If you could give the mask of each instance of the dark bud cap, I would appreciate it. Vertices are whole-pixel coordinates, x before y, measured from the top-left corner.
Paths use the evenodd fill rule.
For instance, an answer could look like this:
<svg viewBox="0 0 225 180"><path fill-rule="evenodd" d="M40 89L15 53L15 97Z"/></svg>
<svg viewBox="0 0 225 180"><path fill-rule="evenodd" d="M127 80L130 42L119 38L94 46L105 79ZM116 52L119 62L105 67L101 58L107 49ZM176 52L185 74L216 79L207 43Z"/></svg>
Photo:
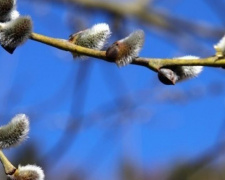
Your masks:
<svg viewBox="0 0 225 180"><path fill-rule="evenodd" d="M16 48L14 46L14 48L2 45L2 46L8 53L13 54L13 53Z"/></svg>
<svg viewBox="0 0 225 180"><path fill-rule="evenodd" d="M106 54L107 59L111 61L112 62L116 61L117 58L118 60L119 54L119 50L120 52L119 47L119 42L116 42L114 43L107 49Z"/></svg>
<svg viewBox="0 0 225 180"><path fill-rule="evenodd" d="M158 73L158 78L160 81L161 82L166 85L175 85L177 80L177 76L171 69L165 68L163 68L159 70Z"/></svg>

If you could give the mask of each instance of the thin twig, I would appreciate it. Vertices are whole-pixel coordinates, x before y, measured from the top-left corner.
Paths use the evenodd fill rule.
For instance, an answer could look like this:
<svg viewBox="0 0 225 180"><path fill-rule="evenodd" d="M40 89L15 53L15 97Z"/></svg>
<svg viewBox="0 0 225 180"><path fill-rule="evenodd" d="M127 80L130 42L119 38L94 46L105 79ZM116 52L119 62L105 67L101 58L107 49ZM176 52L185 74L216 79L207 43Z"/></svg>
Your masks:
<svg viewBox="0 0 225 180"><path fill-rule="evenodd" d="M0 160L4 167L5 173L7 175L13 175L15 173L16 169L7 158L2 151L1 149L0 152Z"/></svg>

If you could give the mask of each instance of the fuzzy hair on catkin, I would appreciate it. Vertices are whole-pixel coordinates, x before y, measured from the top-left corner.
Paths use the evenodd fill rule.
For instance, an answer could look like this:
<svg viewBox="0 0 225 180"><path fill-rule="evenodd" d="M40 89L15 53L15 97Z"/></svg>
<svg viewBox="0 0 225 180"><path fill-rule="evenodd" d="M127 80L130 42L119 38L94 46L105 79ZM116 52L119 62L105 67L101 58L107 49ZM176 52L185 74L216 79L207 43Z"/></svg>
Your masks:
<svg viewBox="0 0 225 180"><path fill-rule="evenodd" d="M203 66L180 66L176 67L179 69L177 71L178 79L177 81L186 79L196 77L202 72L203 68ZM179 57L176 59L198 59L200 58L196 56L192 56L190 55L188 56Z"/></svg>
<svg viewBox="0 0 225 180"><path fill-rule="evenodd" d="M122 58L117 61L118 66L124 66L132 62L133 59L137 57L139 53L143 46L144 42L144 32L142 30L138 30L132 33L127 37L119 41L120 42L126 44L127 48L128 46L128 51Z"/></svg>
<svg viewBox="0 0 225 180"><path fill-rule="evenodd" d="M13 20L14 20L20 16L20 13L15 9L11 12L10 17L10 21Z"/></svg>
<svg viewBox="0 0 225 180"><path fill-rule="evenodd" d="M19 165L18 169L16 171L13 175L8 176L10 179L15 180L44 180L44 178L45 176L43 171L41 167L35 165L31 165L21 166Z"/></svg>
<svg viewBox="0 0 225 180"><path fill-rule="evenodd" d="M137 30L129 35L129 36L125 38L115 42L107 49L106 53L106 57L110 60L115 62L119 67L124 66L132 62L133 59L137 57L140 51L143 46L144 42L144 32L141 30Z"/></svg>
<svg viewBox="0 0 225 180"><path fill-rule="evenodd" d="M99 23L90 28L71 35L69 41L77 45L88 48L97 50L101 50L104 46L108 38L110 37L111 33L109 26L105 23ZM74 57L78 56L78 54L74 54Z"/></svg>
<svg viewBox="0 0 225 180"><path fill-rule="evenodd" d="M221 53L225 54L225 36L223 36L220 40L220 41L214 46L218 48L223 52Z"/></svg>
<svg viewBox="0 0 225 180"><path fill-rule="evenodd" d="M29 121L28 117L24 114L18 114L14 117L13 117L11 121L6 125L0 127L0 149L10 148L11 147L18 145L24 141L27 137L29 132Z"/></svg>
<svg viewBox="0 0 225 180"><path fill-rule="evenodd" d="M13 53L13 52L18 46L23 44L30 36L32 32L32 21L30 17L26 16L22 16L17 18L16 19L9 22L3 24L1 23L0 39L0 43L4 49L5 48L9 53Z"/></svg>
<svg viewBox="0 0 225 180"><path fill-rule="evenodd" d="M173 85L177 83L175 82L183 81L183 80L192 78L197 76L202 72L203 68L202 66L175 66L173 67L164 67L160 69L159 69L158 73L158 77L160 81L164 84L169 85ZM177 59L199 59L199 57L193 56L185 56L176 58Z"/></svg>

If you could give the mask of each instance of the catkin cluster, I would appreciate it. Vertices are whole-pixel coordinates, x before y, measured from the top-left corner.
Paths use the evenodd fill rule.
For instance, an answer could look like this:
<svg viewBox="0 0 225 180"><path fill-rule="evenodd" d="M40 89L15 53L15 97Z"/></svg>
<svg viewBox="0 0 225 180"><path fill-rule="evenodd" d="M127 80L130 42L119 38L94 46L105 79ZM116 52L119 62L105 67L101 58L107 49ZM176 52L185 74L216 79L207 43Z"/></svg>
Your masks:
<svg viewBox="0 0 225 180"><path fill-rule="evenodd" d="M13 117L9 123L0 127L0 152L2 149L6 149L19 145L27 139L29 131L29 121L28 117L24 114L18 114L14 117ZM9 171L9 161L4 159L6 159L6 158L3 153L1 153L0 160L6 170L5 171L10 179L15 180L44 180L44 173L42 169L38 166L34 165L19 166L17 169L10 164L11 169L10 173L6 171Z"/></svg>
<svg viewBox="0 0 225 180"><path fill-rule="evenodd" d="M25 42L29 37L32 32L32 22L30 17L28 16L20 16L20 15L16 8L16 0L0 0L0 43L3 48L8 52L12 54L17 47Z"/></svg>
<svg viewBox="0 0 225 180"><path fill-rule="evenodd" d="M144 42L144 32L141 30L137 30L126 37L122 39L115 42L107 48L106 53L106 57L108 61L115 62L119 68L120 67L125 66L131 63L134 59L138 57L139 53L143 46ZM101 50L109 37L111 33L108 25L104 23L100 23L90 28L71 35L68 41L76 45L92 49ZM181 81L198 76L204 67L201 66L176 66L172 67L163 67L158 70L158 77L160 81L164 84L169 85L173 85ZM185 57L180 57L180 59L199 59L195 56L183 56ZM80 56L78 53L73 53L73 57L76 58ZM218 44L218 47L225 44L224 41ZM225 46L223 46L223 51L225 48Z"/></svg>

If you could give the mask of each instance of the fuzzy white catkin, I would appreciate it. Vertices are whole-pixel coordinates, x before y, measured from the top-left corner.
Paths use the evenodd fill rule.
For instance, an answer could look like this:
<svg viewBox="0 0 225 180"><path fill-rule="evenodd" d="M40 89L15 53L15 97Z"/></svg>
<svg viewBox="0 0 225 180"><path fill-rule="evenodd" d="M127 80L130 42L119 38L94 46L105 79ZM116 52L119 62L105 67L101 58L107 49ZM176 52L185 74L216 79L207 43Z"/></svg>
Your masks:
<svg viewBox="0 0 225 180"><path fill-rule="evenodd" d="M12 119L7 125L3 126L0 127L0 149L10 148L10 147L18 145L24 141L27 137L29 130L29 122L28 117L24 114L17 114L16 116L12 118Z"/></svg>
<svg viewBox="0 0 225 180"><path fill-rule="evenodd" d="M18 169L16 171L13 175L8 176L10 179L15 180L44 180L44 178L45 176L43 171L41 167L35 165L31 165L21 166L19 165Z"/></svg>
<svg viewBox="0 0 225 180"><path fill-rule="evenodd" d="M17 18L16 19L6 23L2 23L0 24L1 28L0 35L0 43L8 52L13 53L13 52L16 48L18 46L22 44L29 38L31 33L32 33L32 22L30 17L26 16L22 16Z"/></svg>
<svg viewBox="0 0 225 180"><path fill-rule="evenodd" d="M71 36L69 40L71 42L77 45L88 48L97 50L101 50L104 46L108 38L110 37L111 33L109 26L105 23L99 23L90 28L79 32L72 35ZM78 56L78 54L74 53L74 57Z"/></svg>
<svg viewBox="0 0 225 180"><path fill-rule="evenodd" d="M111 61L116 63L118 67L124 66L132 62L133 59L137 57L140 51L143 46L144 42L144 32L141 30L137 30L125 38L117 41L112 44L106 51L106 55L107 59Z"/></svg>
<svg viewBox="0 0 225 180"><path fill-rule="evenodd" d="M202 71L203 70L203 66L178 66L178 70L177 74L178 76L178 80L176 81L183 80L189 78L195 77L199 75ZM190 55L188 56L179 57L176 59L198 59L200 58L196 56L192 56Z"/></svg>
<svg viewBox="0 0 225 180"><path fill-rule="evenodd" d="M139 53L143 46L144 42L144 32L142 30L138 30L132 33L127 37L123 39L119 40L119 43L124 43L128 47L127 51L121 59L117 60L117 65L121 67L122 66L124 66L132 62L133 59L137 57Z"/></svg>
<svg viewBox="0 0 225 180"><path fill-rule="evenodd" d="M110 37L111 33L110 29L108 25L109 24L104 23L100 23L95 25L90 29L87 29L87 32L83 34L81 36L88 41L86 43L88 47L88 43L89 45L89 48L100 50L103 48L105 44L107 39ZM90 45L89 43L90 42Z"/></svg>
<svg viewBox="0 0 225 180"><path fill-rule="evenodd" d="M220 49L223 53L224 55L225 53L225 37L224 35L221 39L215 46Z"/></svg>
<svg viewBox="0 0 225 180"><path fill-rule="evenodd" d="M163 67L159 69L158 73L158 77L160 81L164 84L169 85L174 85L178 82L183 80L192 78L198 76L201 71L202 71L203 67L201 66L172 66L170 67ZM199 59L199 57L193 56L185 56L176 58L174 59Z"/></svg>

